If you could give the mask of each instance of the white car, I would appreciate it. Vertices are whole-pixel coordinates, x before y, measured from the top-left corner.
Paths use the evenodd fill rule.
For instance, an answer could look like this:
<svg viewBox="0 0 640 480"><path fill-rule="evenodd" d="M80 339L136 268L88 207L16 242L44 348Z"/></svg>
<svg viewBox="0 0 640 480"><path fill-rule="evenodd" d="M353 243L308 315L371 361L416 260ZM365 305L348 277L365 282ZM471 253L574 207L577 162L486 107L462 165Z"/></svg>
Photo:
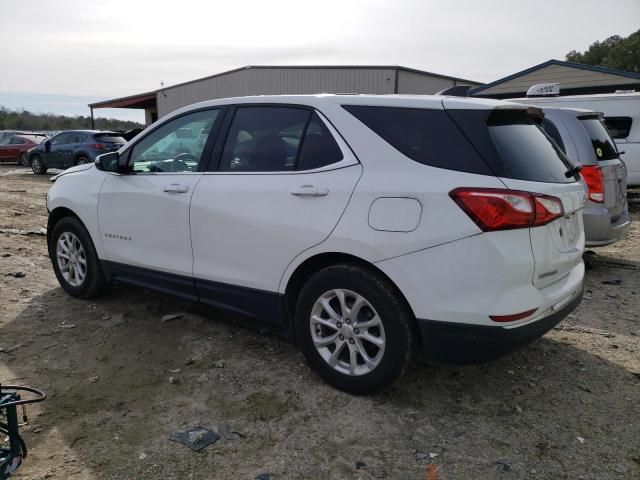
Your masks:
<svg viewBox="0 0 640 480"><path fill-rule="evenodd" d="M57 176L48 194L48 244L53 267L61 285L70 295L89 299L112 280L139 285L230 310L283 327L296 338L311 366L331 385L356 395L376 392L388 387L403 373L417 349L431 361L463 364L493 359L538 338L571 312L582 299L584 268L582 257L585 241L581 212L586 194L575 169L533 121L538 109L498 101L431 96L320 95L316 96L264 96L208 101L183 108L159 120L118 151L100 156L95 165L74 167ZM205 144L191 143L187 152L177 131L210 132Z"/></svg>

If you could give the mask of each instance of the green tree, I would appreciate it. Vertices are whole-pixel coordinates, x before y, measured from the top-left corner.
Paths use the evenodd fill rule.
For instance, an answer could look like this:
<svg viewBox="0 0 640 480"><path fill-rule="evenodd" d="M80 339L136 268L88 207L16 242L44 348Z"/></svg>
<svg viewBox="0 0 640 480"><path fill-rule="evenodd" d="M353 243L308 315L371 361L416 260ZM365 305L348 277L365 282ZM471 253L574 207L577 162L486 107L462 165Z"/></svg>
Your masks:
<svg viewBox="0 0 640 480"><path fill-rule="evenodd" d="M0 130L18 130L51 131L73 129L87 129L91 127L90 117L80 116L72 117L47 113L40 113L36 114L23 110L17 111L0 106ZM127 131L136 128L144 128L142 124L136 122L119 120L112 118L96 118L95 123L96 129L103 130Z"/></svg>
<svg viewBox="0 0 640 480"><path fill-rule="evenodd" d="M625 38L615 35L609 37L602 42L598 41L594 42L585 52L571 51L566 56L567 61L622 70L631 72L640 73L640 29Z"/></svg>

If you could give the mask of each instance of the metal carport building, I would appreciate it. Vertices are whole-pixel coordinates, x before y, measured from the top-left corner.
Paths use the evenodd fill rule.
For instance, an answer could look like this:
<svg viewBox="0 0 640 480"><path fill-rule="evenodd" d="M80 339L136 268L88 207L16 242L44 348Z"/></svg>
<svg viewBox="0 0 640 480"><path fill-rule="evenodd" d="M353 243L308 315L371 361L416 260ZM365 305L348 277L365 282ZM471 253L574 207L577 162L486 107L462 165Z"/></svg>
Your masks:
<svg viewBox="0 0 640 480"><path fill-rule="evenodd" d="M287 94L348 93L386 94L433 94L450 87L462 85L479 86L480 82L398 66L248 66L160 89L156 91L89 104L93 119L93 110L99 108L137 108L145 110L145 120L147 125L159 118L181 107L204 100L253 95Z"/></svg>

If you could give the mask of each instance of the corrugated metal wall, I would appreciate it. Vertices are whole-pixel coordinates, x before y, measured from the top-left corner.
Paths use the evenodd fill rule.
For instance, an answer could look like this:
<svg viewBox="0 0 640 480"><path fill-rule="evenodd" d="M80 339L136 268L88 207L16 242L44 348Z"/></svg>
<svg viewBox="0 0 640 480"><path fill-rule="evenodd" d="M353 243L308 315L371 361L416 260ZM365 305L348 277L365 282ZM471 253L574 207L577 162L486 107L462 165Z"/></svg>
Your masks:
<svg viewBox="0 0 640 480"><path fill-rule="evenodd" d="M158 116L163 116L181 107L197 102L211 99L264 94L304 94L327 93L356 93L389 94L394 93L396 69L340 68L249 68L207 79L167 88L157 93Z"/></svg>
<svg viewBox="0 0 640 480"><path fill-rule="evenodd" d="M442 90L456 85L454 80L412 72L400 70L398 77L398 94L434 94Z"/></svg>

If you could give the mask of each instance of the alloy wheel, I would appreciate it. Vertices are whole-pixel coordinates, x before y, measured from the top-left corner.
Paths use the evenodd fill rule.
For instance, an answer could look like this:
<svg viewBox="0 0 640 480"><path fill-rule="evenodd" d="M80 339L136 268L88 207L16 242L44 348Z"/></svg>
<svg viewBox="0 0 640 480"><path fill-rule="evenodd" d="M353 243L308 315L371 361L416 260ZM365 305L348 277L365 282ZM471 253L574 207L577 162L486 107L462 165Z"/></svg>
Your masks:
<svg viewBox="0 0 640 480"><path fill-rule="evenodd" d="M70 232L64 232L59 236L56 248L56 257L59 269L63 277L71 286L76 287L81 286L86 277L87 271L87 260L84 248L76 235Z"/></svg>
<svg viewBox="0 0 640 480"><path fill-rule="evenodd" d="M380 363L384 354L386 342L384 326L378 314L369 301L357 293L346 289L335 289L326 292L316 300L311 311L310 322L311 336L316 350L329 366L341 373L353 376L365 375L373 371Z"/></svg>

